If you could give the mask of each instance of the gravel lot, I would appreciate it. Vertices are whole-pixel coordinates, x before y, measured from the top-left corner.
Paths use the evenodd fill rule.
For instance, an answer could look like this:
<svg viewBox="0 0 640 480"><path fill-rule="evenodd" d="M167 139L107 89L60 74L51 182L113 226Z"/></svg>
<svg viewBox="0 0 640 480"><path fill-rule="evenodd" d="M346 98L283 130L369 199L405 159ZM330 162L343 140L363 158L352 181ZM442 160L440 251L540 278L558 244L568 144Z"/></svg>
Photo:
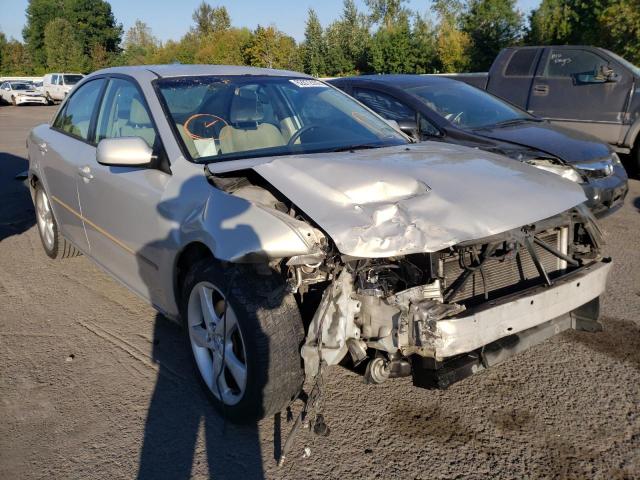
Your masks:
<svg viewBox="0 0 640 480"><path fill-rule="evenodd" d="M300 435L284 467L277 467L273 454L291 424L268 419L245 429L224 423L204 398L193 372L181 331L83 257L53 262L43 253L34 223L33 209L25 186L12 177L27 168L24 138L31 127L52 117L56 107L4 107L0 108L0 479L179 478L251 479L256 478L374 478L387 479L490 478L627 479L640 477L640 181L633 180L625 208L602 222L615 265L603 304L604 333L571 332L562 334L497 367L439 393L412 388L410 379L392 380L380 386L366 386L355 373L335 367L326 380L325 417L331 429L330 437ZM304 446L310 447L310 457L303 458Z"/></svg>

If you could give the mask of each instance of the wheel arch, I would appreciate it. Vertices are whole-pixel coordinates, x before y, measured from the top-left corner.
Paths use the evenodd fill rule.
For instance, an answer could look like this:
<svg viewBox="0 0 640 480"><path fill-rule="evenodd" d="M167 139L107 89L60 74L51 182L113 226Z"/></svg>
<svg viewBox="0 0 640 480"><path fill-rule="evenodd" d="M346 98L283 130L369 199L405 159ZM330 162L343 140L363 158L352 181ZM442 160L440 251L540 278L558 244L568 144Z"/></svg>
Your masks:
<svg viewBox="0 0 640 480"><path fill-rule="evenodd" d="M209 247L204 243L200 241L192 241L184 246L176 256L173 272L173 281L174 299L179 310L181 302L181 298L182 286L190 266L199 261L207 259L215 260L213 253Z"/></svg>

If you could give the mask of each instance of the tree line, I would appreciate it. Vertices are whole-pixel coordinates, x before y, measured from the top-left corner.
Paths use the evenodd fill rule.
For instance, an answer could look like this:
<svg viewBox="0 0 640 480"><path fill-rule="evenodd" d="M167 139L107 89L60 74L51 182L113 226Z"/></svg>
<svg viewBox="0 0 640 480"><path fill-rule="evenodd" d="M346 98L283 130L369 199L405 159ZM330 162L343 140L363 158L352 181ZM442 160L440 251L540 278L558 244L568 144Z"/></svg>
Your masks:
<svg viewBox="0 0 640 480"><path fill-rule="evenodd" d="M260 26L254 29L234 27L225 6L213 6L203 1L193 13L193 24L180 40L159 41L147 24L139 19L126 33L115 18L107 0L30 0L26 10L26 22L23 32L24 42L8 38L0 31L0 75L19 75L42 74L48 71L71 71L88 72L109 66L170 63L193 63L246 65L302 71L317 76L336 76L360 73L423 73L481 71L488 69L498 52L505 46L535 44L589 44L607 48L635 63L640 63L640 0L543 0L527 19L516 7L516 0L432 0L429 11L418 12L408 9L405 0L365 0L365 11L359 11L353 0L345 0L338 19L323 27L314 9L308 10L304 40L299 43L274 25Z"/></svg>

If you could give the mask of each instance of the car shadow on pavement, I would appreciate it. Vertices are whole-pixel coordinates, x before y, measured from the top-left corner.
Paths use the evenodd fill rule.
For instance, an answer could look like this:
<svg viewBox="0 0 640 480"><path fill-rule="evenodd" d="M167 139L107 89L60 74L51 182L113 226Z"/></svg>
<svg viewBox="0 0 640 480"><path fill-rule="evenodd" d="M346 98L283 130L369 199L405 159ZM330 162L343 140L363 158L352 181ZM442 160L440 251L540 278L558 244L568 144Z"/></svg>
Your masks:
<svg viewBox="0 0 640 480"><path fill-rule="evenodd" d="M0 241L10 236L20 234L32 227L35 223L34 210L26 179L16 179L16 176L28 170L28 162L25 158L5 152L0 152Z"/></svg>
<svg viewBox="0 0 640 480"><path fill-rule="evenodd" d="M180 326L157 313L155 320L152 357L159 367L157 380L148 410L137 478L146 480L191 478L192 472L204 469L198 464L206 459L209 477L217 479L264 479L260 443L257 424L238 426L224 420L215 409L202 390L198 382L189 347L184 340L185 335ZM207 456L199 452L198 439L202 432Z"/></svg>
<svg viewBox="0 0 640 480"><path fill-rule="evenodd" d="M256 421L242 425L233 424L217 411L209 398L214 390L205 386L195 361L186 327L170 320L158 313L155 319L152 357L159 367L158 377L148 410L137 478L142 480L171 479L186 479L196 472L200 473L208 468L209 477L217 479L264 479L259 428ZM224 215L205 219L205 214L195 215L193 203L189 204L188 199L202 193L202 201L206 200L213 187L198 181L186 180L175 197L165 199L157 205L158 219L184 218L182 210L187 210L204 223L188 227L201 229L209 228L218 233L231 249L236 245L260 245L260 239L251 225L239 224L229 227L225 225L225 219L241 218L247 207L245 202L232 202L224 207ZM150 268L148 259L152 258L159 265L171 262L159 252L170 252L176 249L176 241L187 227L181 224L181 232L173 229L163 238L157 239L143 246L138 253L138 273L148 292L152 305L166 305L166 298L159 288L159 269ZM266 410L269 400L265 395L270 370L269 359L273 341L259 326L249 331L245 330L241 333L252 337L245 346L260 350L260 362L247 361L247 389ZM219 262L218 267L225 272L227 292L232 304L237 295L236 291L249 292L248 297L253 299L268 298L269 302L260 302L261 308L275 309L282 305L286 289L272 289L267 274L264 281L256 285L236 284L243 275L239 271L251 267ZM280 443L279 415L276 415L274 429L274 454L279 457ZM195 265L198 260L189 260L182 273L189 272L189 264ZM188 276L179 274L176 282L184 284ZM207 468L197 463L206 460ZM217 261L211 257L208 261L212 264ZM164 275L168 270L160 268Z"/></svg>
<svg viewBox="0 0 640 480"><path fill-rule="evenodd" d="M633 202L634 207L640 212L640 197L636 197Z"/></svg>

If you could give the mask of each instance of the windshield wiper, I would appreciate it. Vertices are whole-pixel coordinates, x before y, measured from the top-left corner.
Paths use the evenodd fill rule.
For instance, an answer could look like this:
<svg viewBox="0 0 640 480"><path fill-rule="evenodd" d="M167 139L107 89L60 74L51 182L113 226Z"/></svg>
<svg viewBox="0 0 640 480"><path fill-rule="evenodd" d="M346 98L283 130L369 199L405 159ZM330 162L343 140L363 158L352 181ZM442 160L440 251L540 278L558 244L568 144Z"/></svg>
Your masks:
<svg viewBox="0 0 640 480"><path fill-rule="evenodd" d="M368 149L380 148L384 146L384 145L375 144L367 143L357 144L342 146L327 150L331 152L337 152L350 151Z"/></svg>
<svg viewBox="0 0 640 480"><path fill-rule="evenodd" d="M474 128L477 130L493 128L514 125L526 122L542 122L543 120L538 118L532 117L520 117L522 118L517 118L503 121L492 124L482 126Z"/></svg>

